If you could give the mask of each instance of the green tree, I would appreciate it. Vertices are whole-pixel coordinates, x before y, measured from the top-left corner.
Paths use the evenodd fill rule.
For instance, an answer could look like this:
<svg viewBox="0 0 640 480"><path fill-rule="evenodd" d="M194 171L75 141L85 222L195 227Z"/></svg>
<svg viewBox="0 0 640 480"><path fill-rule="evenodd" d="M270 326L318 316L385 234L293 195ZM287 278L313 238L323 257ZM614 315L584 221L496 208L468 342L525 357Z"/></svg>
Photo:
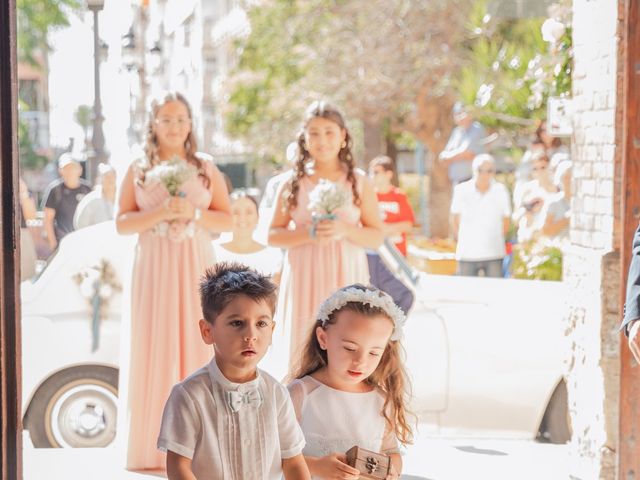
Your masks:
<svg viewBox="0 0 640 480"><path fill-rule="evenodd" d="M35 66L41 65L36 58L38 53L45 55L50 49L48 34L52 28L64 27L69 25L68 16L74 10L79 8L80 4L78 0L17 0L17 48L19 61L28 63Z"/></svg>
<svg viewBox="0 0 640 480"><path fill-rule="evenodd" d="M443 97L450 82L450 73L456 69L456 59L448 54L450 47L456 43L464 30L465 10L471 0L396 0L345 1L323 0L269 0L250 10L251 34L238 45L241 51L237 73L229 84L230 100L226 123L229 133L247 140L258 152L275 155L293 138L301 113L310 100L321 97L330 99L342 107L350 119L360 120L361 140L367 145L369 136L381 146L384 131L420 131L422 121L416 118L416 97L424 93L433 97Z"/></svg>
<svg viewBox="0 0 640 480"><path fill-rule="evenodd" d="M48 67L47 55L51 48L48 37L49 32L54 28L69 26L68 16L81 5L78 0L17 0L17 49L18 61L46 71ZM46 165L48 158L36 152L30 134L28 122L20 118L18 128L20 163L25 169L38 169ZM20 102L20 110L25 111L29 108L26 103Z"/></svg>
<svg viewBox="0 0 640 480"><path fill-rule="evenodd" d="M486 125L507 134L517 135L523 131L530 131L536 119L545 117L547 100L550 95L560 95L570 93L571 85L571 29L567 27L558 42L551 45L543 39L541 28L545 18L497 18L490 15L487 0L477 1L470 15L467 29L469 34L461 52L465 65L461 70L455 84L462 100L475 107L477 117ZM566 6L557 3L552 10L567 23L568 12Z"/></svg>
<svg viewBox="0 0 640 480"><path fill-rule="evenodd" d="M47 157L36 152L33 146L28 123L23 120L19 120L18 125L18 146L20 163L23 168L31 170L35 170L44 167L48 161ZM24 104L25 103L21 102L21 109Z"/></svg>

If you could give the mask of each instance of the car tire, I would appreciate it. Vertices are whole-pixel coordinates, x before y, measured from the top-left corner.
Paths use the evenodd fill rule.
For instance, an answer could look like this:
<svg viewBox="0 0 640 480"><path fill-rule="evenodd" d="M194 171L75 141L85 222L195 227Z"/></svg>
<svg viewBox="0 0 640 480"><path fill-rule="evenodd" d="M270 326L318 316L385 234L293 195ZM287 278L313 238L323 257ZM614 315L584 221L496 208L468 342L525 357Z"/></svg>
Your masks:
<svg viewBox="0 0 640 480"><path fill-rule="evenodd" d="M37 448L89 448L104 447L112 443L116 435L118 380L118 369L100 365L76 367L60 371L49 378L38 388L28 408L24 422L33 444Z"/></svg>
<svg viewBox="0 0 640 480"><path fill-rule="evenodd" d="M555 444L564 444L570 441L572 435L568 407L568 396L566 383L562 380L556 387L550 399L541 422L537 438L540 441Z"/></svg>

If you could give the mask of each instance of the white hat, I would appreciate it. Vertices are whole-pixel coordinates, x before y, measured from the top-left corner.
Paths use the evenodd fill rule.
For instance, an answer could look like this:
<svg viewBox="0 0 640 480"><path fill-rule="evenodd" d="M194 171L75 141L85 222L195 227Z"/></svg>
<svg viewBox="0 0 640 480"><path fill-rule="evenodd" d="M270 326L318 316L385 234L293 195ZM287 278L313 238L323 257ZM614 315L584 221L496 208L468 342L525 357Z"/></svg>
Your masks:
<svg viewBox="0 0 640 480"><path fill-rule="evenodd" d="M76 163L76 164L80 165L80 160L76 157L70 152L66 152L61 155L58 160L58 168L61 169L72 163Z"/></svg>

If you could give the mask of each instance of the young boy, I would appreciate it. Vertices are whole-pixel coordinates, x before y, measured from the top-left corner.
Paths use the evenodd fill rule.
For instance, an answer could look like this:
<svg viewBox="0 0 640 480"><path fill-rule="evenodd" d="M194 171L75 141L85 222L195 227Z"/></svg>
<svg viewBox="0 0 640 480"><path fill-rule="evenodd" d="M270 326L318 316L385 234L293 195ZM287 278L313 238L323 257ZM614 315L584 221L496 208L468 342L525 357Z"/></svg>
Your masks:
<svg viewBox="0 0 640 480"><path fill-rule="evenodd" d="M393 160L386 156L377 156L369 164L369 172L377 196L380 213L383 220L383 231L388 241L392 242L402 255L407 256L406 233L412 230L414 222L414 214L406 194L391 183L394 172ZM367 257L371 284L391 295L395 303L407 314L414 302L414 293L392 273L381 258L377 251L367 250Z"/></svg>
<svg viewBox="0 0 640 480"><path fill-rule="evenodd" d="M389 237L401 253L405 256L407 255L407 244L406 235L413 227L415 220L414 213L407 196L404 192L392 184L392 180L394 173L393 161L388 156L378 156L369 163L369 170L374 186L379 204L380 211L383 218L385 236Z"/></svg>
<svg viewBox="0 0 640 480"><path fill-rule="evenodd" d="M247 267L233 263L221 263L207 270L200 284L200 292L203 316L199 324L204 343L213 345L215 354L211 362L191 375L173 388L164 410L158 444L159 449L167 452L167 473L170 480L202 480L281 479L310 479L310 475L301 452L305 444L287 389L269 375L256 368L271 342L274 326L273 317L276 301L276 287L268 278Z"/></svg>

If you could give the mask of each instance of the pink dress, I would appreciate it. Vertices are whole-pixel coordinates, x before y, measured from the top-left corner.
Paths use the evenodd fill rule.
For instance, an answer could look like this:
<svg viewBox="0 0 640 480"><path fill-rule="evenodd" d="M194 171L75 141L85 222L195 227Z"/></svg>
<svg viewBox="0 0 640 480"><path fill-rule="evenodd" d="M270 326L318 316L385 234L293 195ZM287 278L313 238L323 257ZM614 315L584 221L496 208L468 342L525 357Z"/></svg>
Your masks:
<svg viewBox="0 0 640 480"><path fill-rule="evenodd" d="M325 244L311 243L291 248L287 252L282 275L277 321L281 324L277 327L290 333L290 363L295 366L299 351L306 342L320 304L337 289L353 283L369 284L369 272L365 249L345 239L338 239ZM308 208L309 193L316 185L306 176L301 179L297 198L298 202L297 207L291 211L291 217L297 227L309 228L312 224L312 216ZM341 220L356 225L360 224L360 208L352 203L336 212ZM346 174L342 181L347 189L351 192L351 185L346 181ZM361 174L357 172L356 177L359 184Z"/></svg>
<svg viewBox="0 0 640 480"><path fill-rule="evenodd" d="M206 268L215 262L210 233L197 228L190 235L176 236L157 227L139 234L133 270L131 309L131 351L128 402L129 430L127 468L133 470L165 470L165 454L157 450L156 445L164 406L173 385L209 362L213 353L211 346L205 345L201 338L198 323L202 316L197 283ZM134 185L136 202L141 211L151 209L163 202L170 195L160 182L148 185ZM181 190L196 207L207 210L211 201L211 193L199 177L184 183ZM205 161L205 166L210 177L210 166Z"/></svg>

